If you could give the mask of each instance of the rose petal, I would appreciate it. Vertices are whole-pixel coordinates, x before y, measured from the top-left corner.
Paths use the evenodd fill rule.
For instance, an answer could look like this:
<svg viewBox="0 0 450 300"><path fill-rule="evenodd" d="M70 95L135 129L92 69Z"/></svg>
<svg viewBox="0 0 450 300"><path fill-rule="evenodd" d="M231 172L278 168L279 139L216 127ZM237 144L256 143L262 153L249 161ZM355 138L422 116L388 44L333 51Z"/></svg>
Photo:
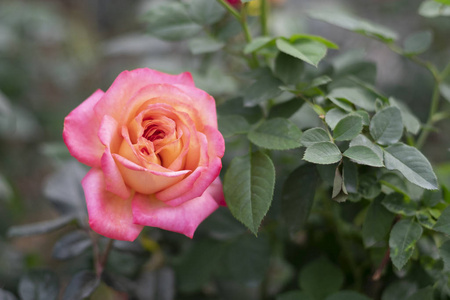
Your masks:
<svg viewBox="0 0 450 300"><path fill-rule="evenodd" d="M216 201L219 205L224 206L226 206L225 198L224 195L222 181L221 183L220 177L217 177L211 184L208 189L208 190L211 195Z"/></svg>
<svg viewBox="0 0 450 300"><path fill-rule="evenodd" d="M64 122L63 139L68 148L70 153L81 162L92 167L100 167L100 161L104 148L97 136L97 132L100 125L100 119L98 119L94 112L94 107L98 102L100 98L104 95L104 91L98 90L76 108L65 118Z"/></svg>
<svg viewBox="0 0 450 300"><path fill-rule="evenodd" d="M178 75L172 75L145 68L121 72L111 86L106 92L101 102L98 103L95 107L96 114L101 118L105 115L110 115L118 121L122 113L122 109L137 91L150 84L179 84L183 86L195 86L191 74L188 72L182 73Z"/></svg>
<svg viewBox="0 0 450 300"><path fill-rule="evenodd" d="M99 130L98 135L100 140L105 146L105 151L101 159L101 168L103 171L105 177L106 189L107 190L119 196L124 199L130 198L130 190L126 185L123 179L119 169L111 153L111 147L115 148L117 149L120 142L120 138L118 124L112 117L108 116L104 116Z"/></svg>
<svg viewBox="0 0 450 300"><path fill-rule="evenodd" d="M124 200L104 189L105 183L102 171L93 167L82 180L82 185L85 193L90 227L95 231L100 234L113 239L131 241L135 240L144 226L133 223L132 208L132 203L131 199Z"/></svg>
<svg viewBox="0 0 450 300"><path fill-rule="evenodd" d="M156 227L167 230L184 234L189 237L192 238L196 229L201 222L219 207L218 203L213 197L208 189L204 192L202 196L187 201L181 205L173 207L167 205L163 202L158 200L152 195L148 196L140 194L136 194L133 199L133 204L132 206L134 221L137 224Z"/></svg>

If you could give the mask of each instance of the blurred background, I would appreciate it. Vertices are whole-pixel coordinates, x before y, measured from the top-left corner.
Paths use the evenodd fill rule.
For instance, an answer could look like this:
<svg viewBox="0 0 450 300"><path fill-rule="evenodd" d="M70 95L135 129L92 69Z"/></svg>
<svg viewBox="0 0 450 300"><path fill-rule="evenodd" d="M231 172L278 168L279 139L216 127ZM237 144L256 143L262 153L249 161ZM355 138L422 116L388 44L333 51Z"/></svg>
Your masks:
<svg viewBox="0 0 450 300"><path fill-rule="evenodd" d="M65 228L48 234L13 239L5 237L9 226L54 219L60 214L50 200L57 193L80 193L76 186L83 173L83 168L79 167L81 175L72 173L72 190L55 191L55 173L71 159L62 141L63 120L66 115L98 88L106 90L121 71L147 67L170 73L191 71L198 87L211 93L219 102L239 92L241 87L233 72L233 67L226 66L226 59L220 56L208 59L191 54L187 42L165 42L146 34L146 25L141 19L159 0L0 0L0 287L15 291L21 274L32 268L44 267L56 270L72 268L52 258L51 254L54 242L71 228ZM395 30L402 39L410 33L425 29L432 30L434 39L431 49L421 56L442 68L450 56L450 22L443 18L424 18L416 13L422 0L286 0L273 3L270 24L273 35L290 35L294 33L309 33L323 36L338 44L341 50L331 50L327 58L332 59L351 50L353 55L368 60L377 71L374 80L376 87L386 94L404 100L423 123L427 117L433 79L426 70L395 54L381 43L307 17L306 12L317 9L344 10ZM449 160L450 134L450 123L446 121L439 124L441 131L431 135L424 152L434 165L439 165Z"/></svg>

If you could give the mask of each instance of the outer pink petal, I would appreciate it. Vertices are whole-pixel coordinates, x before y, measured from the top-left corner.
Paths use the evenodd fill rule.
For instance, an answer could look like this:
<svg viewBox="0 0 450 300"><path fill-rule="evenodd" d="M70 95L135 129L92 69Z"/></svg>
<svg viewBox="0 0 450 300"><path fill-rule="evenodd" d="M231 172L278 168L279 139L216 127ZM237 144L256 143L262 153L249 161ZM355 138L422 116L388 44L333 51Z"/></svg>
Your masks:
<svg viewBox="0 0 450 300"><path fill-rule="evenodd" d="M184 202L201 195L205 190L218 176L222 167L221 159L224 154L225 144L222 135L216 129L206 126L205 129L205 134L207 142L209 161L204 165L199 166L192 174L180 182L156 194L156 197L162 201L166 202L168 205L175 206L179 205ZM205 147L205 142L204 140L201 147Z"/></svg>
<svg viewBox="0 0 450 300"><path fill-rule="evenodd" d="M179 206L172 207L167 205L163 202L156 199L153 195L149 196L138 194L137 193L133 199L133 206L132 206L134 221L137 224L156 227L167 230L184 234L189 237L192 238L196 229L201 222L219 207L219 203L215 200L207 189L202 196L192 199Z"/></svg>
<svg viewBox="0 0 450 300"><path fill-rule="evenodd" d="M182 73L178 75L172 75L145 68L129 71L125 71L119 74L111 86L106 92L101 102L96 105L95 110L96 114L100 117L104 115L109 115L118 120L122 112L122 110L135 93L145 86L152 84L179 84L183 86L195 86L191 74L188 72Z"/></svg>
<svg viewBox="0 0 450 300"><path fill-rule="evenodd" d="M117 149L120 142L120 137L117 123L112 117L108 116L104 116L98 133L99 140L105 145L105 150L102 156L101 161L101 168L104 174L106 190L111 192L115 194L124 199L128 199L130 196L130 190L126 185L123 179L119 169L112 155L111 150L111 146Z"/></svg>
<svg viewBox="0 0 450 300"><path fill-rule="evenodd" d="M94 112L94 107L98 102L100 98L104 95L104 91L98 90L76 108L65 118L64 122L63 139L68 148L70 153L81 162L92 167L100 167L100 159L104 150L104 147L98 139L97 134L100 124L100 119L98 119Z"/></svg>
<svg viewBox="0 0 450 300"><path fill-rule="evenodd" d="M222 181L221 183L220 177L217 177L211 184L208 190L211 195L216 201L218 203L222 206L226 206L225 198L224 195Z"/></svg>
<svg viewBox="0 0 450 300"><path fill-rule="evenodd" d="M84 190L87 204L87 208L89 216L89 224L93 230L100 234L113 239L130 241L134 241L144 227L141 225L137 225L133 223L132 208L132 203L131 198L125 201L117 196L105 190L105 181L101 170L93 168L87 174L82 181L82 185Z"/></svg>

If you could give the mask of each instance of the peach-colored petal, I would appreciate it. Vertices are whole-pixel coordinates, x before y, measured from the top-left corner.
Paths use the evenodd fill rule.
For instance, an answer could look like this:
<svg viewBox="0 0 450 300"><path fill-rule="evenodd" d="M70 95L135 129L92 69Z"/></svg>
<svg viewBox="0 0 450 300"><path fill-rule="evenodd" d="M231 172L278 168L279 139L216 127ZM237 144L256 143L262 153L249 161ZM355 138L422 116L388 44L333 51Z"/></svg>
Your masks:
<svg viewBox="0 0 450 300"><path fill-rule="evenodd" d="M137 192L145 194L152 194L164 189L177 183L183 179L186 174L190 172L189 170L175 171L168 170L164 172L154 170L141 167L121 156L116 154L113 155L118 162L118 166L121 173L126 184ZM155 169L163 169L163 167L155 165Z"/></svg>
<svg viewBox="0 0 450 300"><path fill-rule="evenodd" d="M207 187L216 179L220 172L222 166L221 159L224 153L224 141L222 136L216 129L209 127L205 127L206 136L198 132L198 136L201 137L201 149L208 151L207 155L202 155L199 165L191 174L177 184L157 193L156 196L159 200L166 202L168 205L175 206L196 197L200 196Z"/></svg>
<svg viewBox="0 0 450 300"><path fill-rule="evenodd" d="M115 194L124 199L130 198L130 190L126 185L123 179L119 169L111 153L111 147L117 149L120 142L120 138L118 125L116 121L112 117L108 116L104 116L99 130L98 135L100 140L105 146L105 151L102 156L101 161L101 168L104 174L106 186L106 190L107 190Z"/></svg>
<svg viewBox="0 0 450 300"><path fill-rule="evenodd" d="M97 132L100 125L100 121L95 114L93 108L104 94L102 90L98 90L76 108L65 118L64 122L63 139L68 148L70 153L81 162L92 167L100 167L100 160L105 147L100 142L97 136Z"/></svg>
<svg viewBox="0 0 450 300"><path fill-rule="evenodd" d="M100 234L113 239L131 241L135 240L144 226L135 224L133 222L131 197L125 201L117 196L105 190L105 183L102 171L100 169L92 168L81 182L85 193L90 227L95 231Z"/></svg>
<svg viewBox="0 0 450 300"><path fill-rule="evenodd" d="M135 195L132 206L134 221L137 224L156 227L167 230L184 234L189 237L192 238L196 229L201 222L219 207L218 203L211 195L207 189L201 196L187 201L180 205L174 207L167 205L163 202L158 200L152 195L148 196L140 194Z"/></svg>
<svg viewBox="0 0 450 300"><path fill-rule="evenodd" d="M177 84L189 86L195 86L191 74L188 72L182 73L178 75L172 75L145 68L128 71L124 71L120 73L111 86L106 92L101 102L98 103L95 107L95 112L100 118L104 115L109 115L118 120L122 112L122 110L135 93L144 87L151 84Z"/></svg>

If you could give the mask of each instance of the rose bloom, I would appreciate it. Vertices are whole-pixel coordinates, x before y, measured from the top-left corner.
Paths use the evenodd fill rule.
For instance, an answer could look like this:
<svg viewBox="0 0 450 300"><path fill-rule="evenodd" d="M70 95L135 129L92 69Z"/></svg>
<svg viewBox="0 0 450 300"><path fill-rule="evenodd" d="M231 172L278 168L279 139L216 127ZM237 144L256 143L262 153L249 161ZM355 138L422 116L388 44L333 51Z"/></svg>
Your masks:
<svg viewBox="0 0 450 300"><path fill-rule="evenodd" d="M98 90L76 108L65 118L63 138L71 154L81 162L92 167L82 181L86 199L90 227L98 233L113 239L134 241L145 225L181 233L191 238L199 224L221 205L225 205L222 186L218 176L222 167L221 160L224 153L224 140L217 128L215 100L205 92L195 87L190 72L171 76L148 68L122 72L106 92Z"/></svg>

